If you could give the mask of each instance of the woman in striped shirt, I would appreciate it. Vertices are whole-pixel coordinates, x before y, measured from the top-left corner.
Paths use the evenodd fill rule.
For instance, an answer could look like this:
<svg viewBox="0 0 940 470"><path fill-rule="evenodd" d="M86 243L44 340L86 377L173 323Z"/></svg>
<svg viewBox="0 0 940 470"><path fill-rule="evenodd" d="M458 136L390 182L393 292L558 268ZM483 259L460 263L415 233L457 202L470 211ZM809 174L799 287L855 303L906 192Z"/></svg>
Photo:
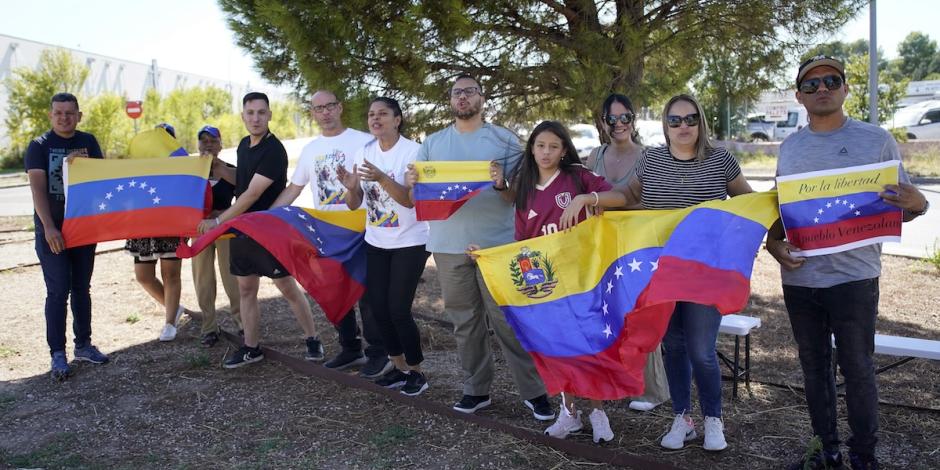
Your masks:
<svg viewBox="0 0 940 470"><path fill-rule="evenodd" d="M752 191L733 156L725 149L712 146L707 135L708 131L701 106L693 97L683 94L670 99L663 111L663 125L667 146L648 149L636 166L635 175L625 192L629 204L639 202L644 209L680 209L711 200L720 200ZM663 339L665 350L664 361L675 418L671 428L661 441L663 448L681 449L685 442L697 436L691 416L691 381L694 376L699 392L699 399L704 417L705 450L720 451L727 447L721 419L721 373L715 351L715 345L721 320L721 314L712 306L678 301Z"/></svg>

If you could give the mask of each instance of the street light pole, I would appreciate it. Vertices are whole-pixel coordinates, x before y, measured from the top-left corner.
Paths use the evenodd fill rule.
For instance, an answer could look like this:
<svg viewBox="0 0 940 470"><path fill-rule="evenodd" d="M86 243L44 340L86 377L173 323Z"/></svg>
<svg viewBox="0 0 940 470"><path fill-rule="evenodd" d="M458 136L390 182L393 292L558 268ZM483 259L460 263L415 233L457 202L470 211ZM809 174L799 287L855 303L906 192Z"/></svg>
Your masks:
<svg viewBox="0 0 940 470"><path fill-rule="evenodd" d="M876 0L871 0L869 9L870 23L869 62L869 122L877 126L879 124L878 109L878 62L876 24Z"/></svg>

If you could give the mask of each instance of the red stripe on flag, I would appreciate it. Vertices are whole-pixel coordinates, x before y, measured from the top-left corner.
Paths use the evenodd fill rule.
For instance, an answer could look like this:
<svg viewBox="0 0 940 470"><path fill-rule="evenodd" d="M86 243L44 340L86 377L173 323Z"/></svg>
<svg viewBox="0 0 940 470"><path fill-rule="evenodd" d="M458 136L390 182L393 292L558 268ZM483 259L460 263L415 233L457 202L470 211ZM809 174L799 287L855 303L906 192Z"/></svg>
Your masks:
<svg viewBox="0 0 940 470"><path fill-rule="evenodd" d="M794 245L804 250L816 249L833 247L866 239L884 236L901 236L902 215L899 210L885 213L856 218L831 224L791 229L786 231L788 241Z"/></svg>
<svg viewBox="0 0 940 470"><path fill-rule="evenodd" d="M419 200L415 201L416 218L419 221L444 220L461 208L468 200L476 196L482 190L477 190L469 193L457 200Z"/></svg>
<svg viewBox="0 0 940 470"><path fill-rule="evenodd" d="M170 237L188 237L197 235L196 228L203 216L202 209L179 207L164 207L160 208L150 208L65 219L62 228L63 237L67 248L92 244L98 242L131 238Z"/></svg>
<svg viewBox="0 0 940 470"><path fill-rule="evenodd" d="M746 306L749 295L749 279L736 270L724 270L712 267L699 262L670 256L660 256L658 266L647 288L637 300L637 306L654 305L660 303L682 301L715 306L723 314L733 313L741 310Z"/></svg>

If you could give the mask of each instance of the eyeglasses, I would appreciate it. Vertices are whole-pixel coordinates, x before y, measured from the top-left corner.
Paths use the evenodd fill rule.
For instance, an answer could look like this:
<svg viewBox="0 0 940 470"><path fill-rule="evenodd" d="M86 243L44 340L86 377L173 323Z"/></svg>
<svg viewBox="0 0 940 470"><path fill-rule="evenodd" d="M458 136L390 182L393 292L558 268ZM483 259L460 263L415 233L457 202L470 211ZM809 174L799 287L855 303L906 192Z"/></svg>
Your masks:
<svg viewBox="0 0 940 470"><path fill-rule="evenodd" d="M478 87L468 87L464 88L453 88L451 91L451 96L456 98L462 95L466 96L467 98L471 98L477 95L480 91Z"/></svg>
<svg viewBox="0 0 940 470"><path fill-rule="evenodd" d="M682 122L686 123L688 127L694 127L698 125L700 121L700 116L698 113L694 113L683 116L673 115L668 115L666 118L666 122L669 128L678 128L681 126Z"/></svg>
<svg viewBox="0 0 940 470"><path fill-rule="evenodd" d="M311 107L315 113L322 113L325 111L334 111L339 104L338 102L330 102L323 105L318 105Z"/></svg>
<svg viewBox="0 0 940 470"><path fill-rule="evenodd" d="M821 83L825 85L828 90L832 91L842 87L843 83L843 79L838 75L830 75L826 76L807 79L802 82L799 87L799 92L806 94L812 94L817 91Z"/></svg>
<svg viewBox="0 0 940 470"><path fill-rule="evenodd" d="M609 115L605 116L605 122L611 127L615 126L618 121L624 124L631 124L634 120L636 116L632 113L625 113L617 115Z"/></svg>

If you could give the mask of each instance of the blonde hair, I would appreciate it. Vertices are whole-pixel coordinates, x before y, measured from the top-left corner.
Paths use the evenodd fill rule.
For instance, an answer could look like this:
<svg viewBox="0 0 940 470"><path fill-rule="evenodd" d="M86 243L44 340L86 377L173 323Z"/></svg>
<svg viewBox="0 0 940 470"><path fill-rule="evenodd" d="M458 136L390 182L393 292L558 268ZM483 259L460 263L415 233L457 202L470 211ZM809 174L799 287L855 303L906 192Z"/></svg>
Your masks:
<svg viewBox="0 0 940 470"><path fill-rule="evenodd" d="M699 116L698 133L695 148L695 158L700 161L704 159L709 151L714 148L710 141L708 135L708 128L703 108L701 106L695 98L687 94L680 94L672 97L666 104L662 114L662 120L663 130L667 146L671 145L669 137L667 118L670 109L672 105L680 101L684 101L692 105Z"/></svg>

